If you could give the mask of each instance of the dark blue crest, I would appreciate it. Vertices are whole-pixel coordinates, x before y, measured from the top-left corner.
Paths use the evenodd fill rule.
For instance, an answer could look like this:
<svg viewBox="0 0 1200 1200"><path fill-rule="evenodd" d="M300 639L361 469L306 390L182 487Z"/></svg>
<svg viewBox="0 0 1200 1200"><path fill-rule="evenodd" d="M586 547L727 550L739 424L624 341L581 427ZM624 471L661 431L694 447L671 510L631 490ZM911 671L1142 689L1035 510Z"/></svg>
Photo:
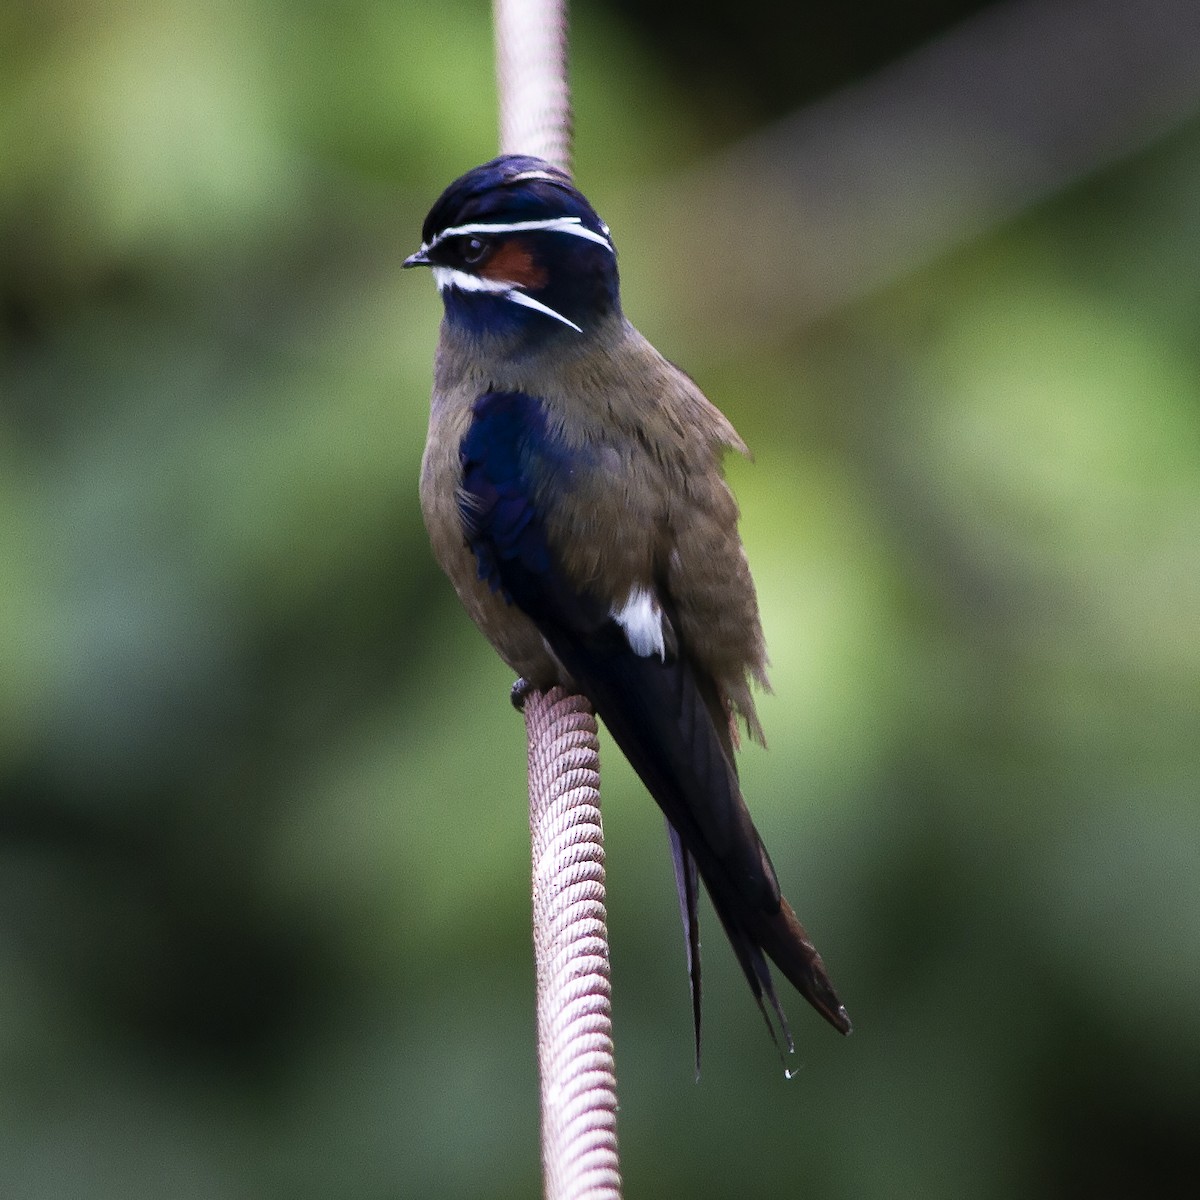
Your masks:
<svg viewBox="0 0 1200 1200"><path fill-rule="evenodd" d="M573 185L567 174L540 158L524 155L502 155L465 173L446 188L430 210L422 228L422 239L428 245L443 229L479 222L536 220L561 216L577 216L586 227L607 237L607 229L588 201Z"/></svg>
<svg viewBox="0 0 1200 1200"><path fill-rule="evenodd" d="M528 353L557 341L593 332L620 309L616 253L606 226L566 173L538 157L505 154L465 173L443 192L424 221L422 248L404 263L432 267L444 302L448 328L508 340L510 353Z"/></svg>

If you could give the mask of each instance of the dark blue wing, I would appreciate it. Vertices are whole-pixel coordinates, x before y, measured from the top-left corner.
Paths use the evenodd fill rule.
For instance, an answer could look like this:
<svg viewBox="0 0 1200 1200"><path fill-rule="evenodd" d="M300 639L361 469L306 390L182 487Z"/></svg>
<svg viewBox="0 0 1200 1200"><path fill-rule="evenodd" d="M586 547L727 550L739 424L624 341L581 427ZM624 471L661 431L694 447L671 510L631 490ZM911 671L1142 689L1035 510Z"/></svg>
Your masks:
<svg viewBox="0 0 1200 1200"><path fill-rule="evenodd" d="M664 813L671 828L692 979L694 1018L699 1023L699 972L693 861L706 885L756 999L769 998L790 1046L763 952L769 953L797 989L843 1033L850 1026L814 948L780 893L773 868L742 799L731 757L713 714L720 711L711 681L697 673L684 648L674 656L636 655L605 601L565 577L540 509L586 465L551 434L541 403L522 393L491 392L475 401L472 423L461 444L462 485L460 508L466 539L477 561L479 576L530 617L579 688L588 698Z"/></svg>
<svg viewBox="0 0 1200 1200"><path fill-rule="evenodd" d="M538 506L544 496L569 485L575 463L570 453L549 433L542 404L523 393L493 392L481 396L473 406L474 418L459 448L462 473L459 507L467 542L476 559L479 577L532 618L536 624L571 630L586 637L602 636L609 624L619 633L603 604L593 596L569 585L551 548Z"/></svg>

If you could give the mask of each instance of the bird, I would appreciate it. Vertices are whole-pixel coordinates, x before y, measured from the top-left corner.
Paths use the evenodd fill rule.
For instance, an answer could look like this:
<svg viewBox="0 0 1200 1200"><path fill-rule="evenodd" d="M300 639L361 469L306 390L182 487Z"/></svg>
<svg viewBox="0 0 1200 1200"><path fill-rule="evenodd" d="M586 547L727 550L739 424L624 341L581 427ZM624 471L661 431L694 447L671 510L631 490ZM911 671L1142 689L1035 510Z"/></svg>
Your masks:
<svg viewBox="0 0 1200 1200"><path fill-rule="evenodd" d="M701 1036L698 880L702 880L776 1046L795 1048L768 960L835 1029L848 1035L852 1025L811 940L786 899L740 789L735 759L741 732L764 741L751 687L768 688L766 651L754 584L738 530L739 509L722 471L726 452L749 453L733 426L686 373L662 356L623 315L612 233L565 171L532 155L504 154L468 171L446 187L423 221L421 246L402 265L430 268L443 304L420 486L421 507L435 558L477 626L519 678L514 697L559 685L587 698L665 816L685 937L698 1073Z"/></svg>

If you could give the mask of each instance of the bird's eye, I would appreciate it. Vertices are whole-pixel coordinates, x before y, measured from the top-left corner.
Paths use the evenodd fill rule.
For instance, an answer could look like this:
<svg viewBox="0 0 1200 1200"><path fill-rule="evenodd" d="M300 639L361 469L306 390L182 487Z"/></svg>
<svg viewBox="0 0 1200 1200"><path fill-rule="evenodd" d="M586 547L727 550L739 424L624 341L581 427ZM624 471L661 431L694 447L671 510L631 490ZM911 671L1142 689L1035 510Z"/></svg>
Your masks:
<svg viewBox="0 0 1200 1200"><path fill-rule="evenodd" d="M466 236L460 240L459 247L462 259L465 263L473 265L479 263L488 251L488 242L484 239L477 236Z"/></svg>

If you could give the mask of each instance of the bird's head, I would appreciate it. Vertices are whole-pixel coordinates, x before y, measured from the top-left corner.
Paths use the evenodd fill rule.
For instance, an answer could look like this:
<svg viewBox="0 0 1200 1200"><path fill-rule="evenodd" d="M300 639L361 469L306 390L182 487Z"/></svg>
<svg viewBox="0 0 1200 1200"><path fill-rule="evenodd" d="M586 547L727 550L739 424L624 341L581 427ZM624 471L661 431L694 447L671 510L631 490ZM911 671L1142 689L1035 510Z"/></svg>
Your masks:
<svg viewBox="0 0 1200 1200"><path fill-rule="evenodd" d="M607 227L565 173L535 156L503 155L469 171L446 188L424 220L421 248L404 262L404 266L430 266L444 303L447 323L457 330L523 342L585 335L620 309L616 254Z"/></svg>

